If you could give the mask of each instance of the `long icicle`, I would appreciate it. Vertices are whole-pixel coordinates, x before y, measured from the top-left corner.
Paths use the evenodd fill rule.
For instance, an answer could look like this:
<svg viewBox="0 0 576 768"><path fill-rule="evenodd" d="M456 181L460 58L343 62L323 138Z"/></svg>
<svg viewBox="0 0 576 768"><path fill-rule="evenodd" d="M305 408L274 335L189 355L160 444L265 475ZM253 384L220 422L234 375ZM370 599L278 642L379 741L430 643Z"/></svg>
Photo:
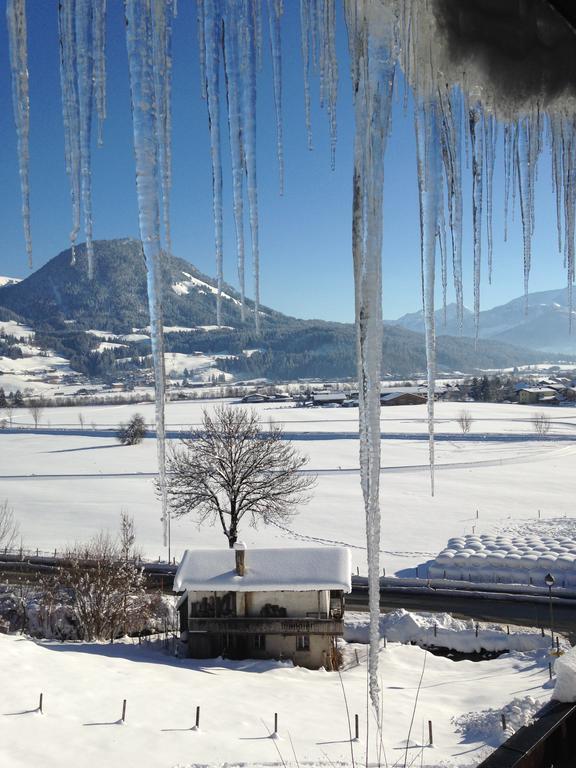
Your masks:
<svg viewBox="0 0 576 768"><path fill-rule="evenodd" d="M308 151L313 149L311 118L310 74L310 5L308 0L300 0L301 47L303 64L304 98L305 116L305 120Z"/></svg>
<svg viewBox="0 0 576 768"><path fill-rule="evenodd" d="M379 494L380 468L380 391L383 329L381 272L382 244L383 159L389 127L394 77L394 60L392 54L392 41L370 32L375 28L370 18L371 3L364 0L345 0L345 8L351 54L354 58L352 66L355 119L352 243L354 266L359 397L359 430L361 479L366 519L370 622L370 646L368 664L370 698L378 720L380 706L378 669L380 601L379 577L380 521Z"/></svg>
<svg viewBox="0 0 576 768"><path fill-rule="evenodd" d="M255 15L254 6L259 0L242 0L239 29L240 39L240 80L242 84L242 143L246 174L246 182L251 238L252 263L254 292L254 316L256 332L260 330L260 270L259 247L259 225L256 157L256 75L257 55L254 25L249 22Z"/></svg>
<svg viewBox="0 0 576 768"><path fill-rule="evenodd" d="M482 193L483 185L482 181L483 175L483 146L482 113L479 104L475 103L469 109L470 148L472 167L473 244L474 258L474 309L475 337L478 338L479 328L480 300L481 254L482 205L483 197Z"/></svg>
<svg viewBox="0 0 576 768"><path fill-rule="evenodd" d="M233 210L236 235L236 244L239 286L241 301L241 321L245 322L245 252L243 191L244 161L242 141L243 127L240 93L240 66L238 5L234 3L228 6L228 11L224 20L224 57L228 111L229 138L232 173Z"/></svg>
<svg viewBox="0 0 576 768"><path fill-rule="evenodd" d="M72 258L72 263L75 263L75 248L80 226L80 125L76 68L76 39L74 18L75 8L75 0L62 0L59 4L59 32L61 57L60 62L60 73L65 149L65 162L67 174L69 178L72 210L72 225L69 237L71 246Z"/></svg>
<svg viewBox="0 0 576 768"><path fill-rule="evenodd" d="M13 108L17 139L17 144L22 205L22 214L25 244L29 267L32 268L32 244L30 214L29 155L29 127L30 123L29 112L30 105L29 96L26 11L25 0L7 0L6 10L9 39L10 65L11 71Z"/></svg>
<svg viewBox="0 0 576 768"><path fill-rule="evenodd" d="M155 381L156 409L156 438L165 545L167 540L168 518L165 465L165 424L164 413L165 391L165 375L161 283L160 210L158 195L159 186L158 143L155 120L155 97L154 74L152 70L153 54L153 20L151 0L126 0L126 35L129 65L136 172L136 181L139 215L139 225L147 272L147 284Z"/></svg>
<svg viewBox="0 0 576 768"><path fill-rule="evenodd" d="M106 40L106 12L107 0L94 0L93 39L94 85L96 109L98 120L98 145L103 146L103 125L106 118L106 52L105 48Z"/></svg>
<svg viewBox="0 0 576 768"><path fill-rule="evenodd" d="M91 0L76 0L75 7L75 33L79 127L80 151L80 175L81 195L86 243L87 265L88 276L92 278L94 266L92 207L91 148L91 131L93 111L94 88L93 69L93 8Z"/></svg>
<svg viewBox="0 0 576 768"><path fill-rule="evenodd" d="M435 346L435 265L436 241L442 221L441 202L442 186L441 163L441 146L438 105L432 98L416 105L415 114L416 139L421 159L417 172L423 176L419 181L419 195L421 230L421 253L427 372L428 393L427 398L429 437L429 457L431 494L434 495L434 468L435 464L434 447L434 412L436 359Z"/></svg>
<svg viewBox="0 0 576 768"><path fill-rule="evenodd" d="M279 187L281 196L284 191L284 161L283 138L282 99L282 60L281 37L281 19L283 12L283 0L268 0L268 8L269 30L271 46L273 73L274 96L276 120L277 142L277 154L279 173Z"/></svg>
<svg viewBox="0 0 576 768"><path fill-rule="evenodd" d="M486 216L487 238L488 270L488 283L492 284L493 260L493 183L497 138L497 124L494 116L484 114L484 141L485 163L486 185Z"/></svg>
<svg viewBox="0 0 576 768"><path fill-rule="evenodd" d="M172 23L174 17L173 0L152 0L152 17L153 21L152 32L153 66L155 97L155 114L161 194L162 217L167 250L171 253L170 199L172 180L171 135L171 103L172 57L171 51Z"/></svg>
<svg viewBox="0 0 576 768"><path fill-rule="evenodd" d="M220 50L222 30L221 0L205 0L205 9L204 20L205 28L203 37L206 45L205 60L206 86L212 166L213 208L217 277L217 326L222 324L221 310L222 306L223 271L223 221L221 144L220 129L220 89L219 84Z"/></svg>

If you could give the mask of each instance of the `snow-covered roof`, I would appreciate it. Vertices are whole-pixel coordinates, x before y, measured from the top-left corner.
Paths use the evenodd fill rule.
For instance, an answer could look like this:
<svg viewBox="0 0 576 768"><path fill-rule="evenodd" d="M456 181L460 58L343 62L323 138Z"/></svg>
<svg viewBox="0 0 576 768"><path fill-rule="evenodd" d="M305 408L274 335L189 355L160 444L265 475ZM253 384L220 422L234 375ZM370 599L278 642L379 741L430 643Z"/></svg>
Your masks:
<svg viewBox="0 0 576 768"><path fill-rule="evenodd" d="M185 551L174 580L174 591L237 591L241 592L264 591L309 591L333 589L351 592L351 552L346 547L322 547L318 548L248 548L245 552L245 576L239 576L235 569L235 551L230 549L198 549Z"/></svg>

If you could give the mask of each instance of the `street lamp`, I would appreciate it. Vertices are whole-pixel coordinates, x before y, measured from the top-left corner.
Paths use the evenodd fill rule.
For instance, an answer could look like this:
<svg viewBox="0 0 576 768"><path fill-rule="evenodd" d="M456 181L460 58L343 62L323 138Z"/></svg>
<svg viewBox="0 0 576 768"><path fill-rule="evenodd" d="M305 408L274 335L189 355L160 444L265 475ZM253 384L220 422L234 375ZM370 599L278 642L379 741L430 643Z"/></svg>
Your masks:
<svg viewBox="0 0 576 768"><path fill-rule="evenodd" d="M553 613L552 590L555 580L551 573L547 573L544 579L549 591L550 615L551 642L552 646L552 652L554 649L554 632Z"/></svg>

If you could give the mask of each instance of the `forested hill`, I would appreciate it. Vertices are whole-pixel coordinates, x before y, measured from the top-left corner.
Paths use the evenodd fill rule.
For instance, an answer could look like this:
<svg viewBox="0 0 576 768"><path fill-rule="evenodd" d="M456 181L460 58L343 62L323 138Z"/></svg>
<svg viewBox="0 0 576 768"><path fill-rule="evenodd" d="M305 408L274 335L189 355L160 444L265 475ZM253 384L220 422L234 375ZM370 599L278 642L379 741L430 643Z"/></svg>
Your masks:
<svg viewBox="0 0 576 768"><path fill-rule="evenodd" d="M355 373L355 333L353 325L315 320L298 320L262 306L260 335L254 331L252 303L247 301L246 322L241 320L239 296L233 288L225 285L222 303L222 323L228 328L214 329L216 318L216 283L189 263L173 256L165 255L161 269L165 326L176 326L189 330L165 335L169 351L188 353L199 351L229 356L218 360L218 367L232 372L239 378L265 377L270 379L354 377ZM76 263L72 264L70 250L64 251L21 282L0 288L0 313L14 313L33 326L45 342L72 359L73 364L89 373L113 367L118 356L140 357L148 352L146 341L128 343L122 351L107 354L105 367L95 357L96 339L84 332L92 328L116 334L128 334L149 325L144 258L139 240L95 241L94 278L88 279L85 245L76 248ZM441 336L438 340L438 366L441 371L473 371L480 368L502 367L538 361L542 355L503 343L480 340L477 347L472 339ZM384 373L407 377L425 369L424 335L398 326L386 325L384 339ZM88 355L92 364L85 368Z"/></svg>

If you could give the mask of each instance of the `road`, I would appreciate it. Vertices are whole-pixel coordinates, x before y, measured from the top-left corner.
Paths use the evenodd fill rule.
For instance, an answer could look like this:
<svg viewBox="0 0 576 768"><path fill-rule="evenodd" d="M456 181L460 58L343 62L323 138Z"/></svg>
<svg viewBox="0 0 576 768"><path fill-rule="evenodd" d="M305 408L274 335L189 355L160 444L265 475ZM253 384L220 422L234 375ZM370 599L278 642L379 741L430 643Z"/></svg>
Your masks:
<svg viewBox="0 0 576 768"><path fill-rule="evenodd" d="M485 589L479 590L470 589L468 584L465 589L418 586L402 586L398 579L399 586L392 586L388 583L381 588L380 603L381 610L386 611L402 608L412 611L446 612L458 617L523 626L550 628L550 602L547 595ZM576 634L576 598L553 596L553 616L555 629L564 632ZM368 595L367 586L354 577L352 592L346 598L346 609L353 611L366 611L368 604Z"/></svg>

